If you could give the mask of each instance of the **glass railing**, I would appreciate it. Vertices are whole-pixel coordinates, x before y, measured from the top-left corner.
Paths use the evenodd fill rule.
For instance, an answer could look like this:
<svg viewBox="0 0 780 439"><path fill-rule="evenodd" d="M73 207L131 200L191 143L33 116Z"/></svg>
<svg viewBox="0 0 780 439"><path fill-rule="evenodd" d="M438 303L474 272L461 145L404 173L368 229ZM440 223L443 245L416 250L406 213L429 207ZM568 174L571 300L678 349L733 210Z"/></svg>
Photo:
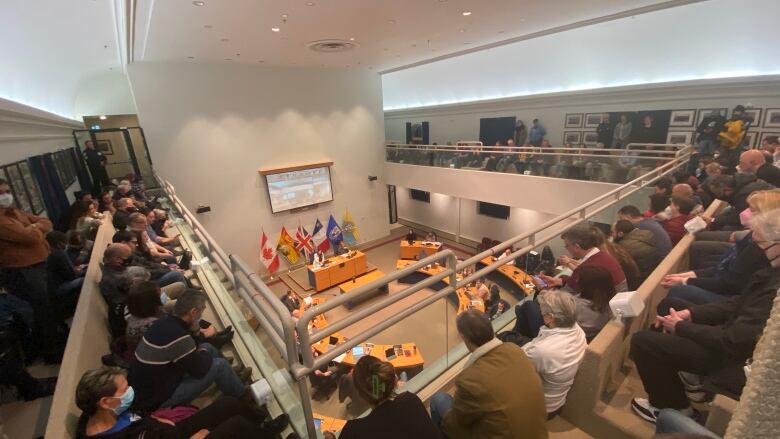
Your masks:
<svg viewBox="0 0 780 439"><path fill-rule="evenodd" d="M496 172L593 181L623 184L677 158L688 146L677 144L631 144L623 149L534 147L411 145L390 144L385 146L387 162L403 164Z"/></svg>
<svg viewBox="0 0 780 439"><path fill-rule="evenodd" d="M486 305L473 283L483 278L499 286L501 298L507 302L504 314L492 313L494 329L500 330L514 323L513 305L529 298L534 290L526 271L534 271L523 262L517 268L506 263L524 259L528 253L556 243L562 232L580 223L612 211L618 204L645 195L649 184L687 164L692 150L688 147L671 152L675 157L669 157L631 181L545 223L536 229L517 236L465 260L458 260L451 249L440 250L419 242L419 260L372 261L377 267L366 276L352 279L338 285L341 294L317 294L315 289L297 321L255 271L234 255L227 257L178 199L167 181L162 185L192 228L203 248L201 255L210 255L234 290L216 294L228 318L244 328L253 317L260 326L259 332L247 327L239 331L248 354L270 384L279 405L291 417L294 429L303 437L322 437L316 426L337 431L345 419L359 415L366 407L361 407L358 400L338 402L338 398L313 399L308 379L318 370L346 371L363 355L372 355L392 362L406 380L402 390L420 391L465 358L468 353L456 332L455 319L459 313L471 308L484 309ZM337 265L365 263L365 255L357 251ZM509 257L499 260L494 257L508 248L513 249ZM307 268L299 268L305 277Z"/></svg>

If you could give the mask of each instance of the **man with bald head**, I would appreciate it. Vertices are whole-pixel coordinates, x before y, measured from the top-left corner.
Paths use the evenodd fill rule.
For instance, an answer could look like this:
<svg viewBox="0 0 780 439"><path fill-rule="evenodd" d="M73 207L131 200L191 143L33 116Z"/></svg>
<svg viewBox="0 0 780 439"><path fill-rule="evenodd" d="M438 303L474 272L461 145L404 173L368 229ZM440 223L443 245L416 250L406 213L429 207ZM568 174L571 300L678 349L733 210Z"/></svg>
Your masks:
<svg viewBox="0 0 780 439"><path fill-rule="evenodd" d="M124 303L127 296L127 292L124 287L124 273L132 255L132 250L127 244L115 243L108 246L104 252L102 277L100 283L100 290L107 303L112 304Z"/></svg>
<svg viewBox="0 0 780 439"><path fill-rule="evenodd" d="M754 174L759 178L776 187L780 187L780 169L767 162L763 153L759 150L754 149L743 152L740 156L739 169L742 172Z"/></svg>

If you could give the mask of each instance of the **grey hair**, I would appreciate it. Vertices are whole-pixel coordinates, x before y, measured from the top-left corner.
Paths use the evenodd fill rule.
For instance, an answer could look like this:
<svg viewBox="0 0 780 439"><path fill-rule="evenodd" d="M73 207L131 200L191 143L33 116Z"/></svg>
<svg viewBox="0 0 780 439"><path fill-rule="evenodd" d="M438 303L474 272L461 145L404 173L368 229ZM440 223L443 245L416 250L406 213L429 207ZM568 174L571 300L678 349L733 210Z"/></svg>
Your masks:
<svg viewBox="0 0 780 439"><path fill-rule="evenodd" d="M780 242L780 209L775 209L753 216L750 223L750 229L760 234L760 237L767 241L776 242Z"/></svg>
<svg viewBox="0 0 780 439"><path fill-rule="evenodd" d="M192 289L187 289L177 300L173 309L173 315L179 317L183 316L193 309L200 308L204 308L206 303L206 296L198 290Z"/></svg>
<svg viewBox="0 0 780 439"><path fill-rule="evenodd" d="M577 321L576 302L572 294L559 290L544 290L539 294L537 298L541 311L542 315L550 314L553 316L555 327L559 327L566 328L574 326Z"/></svg>
<svg viewBox="0 0 780 439"><path fill-rule="evenodd" d="M144 267L138 266L130 266L125 270L124 276L125 280L130 284L131 284L137 281L146 281L151 278L151 274L149 270Z"/></svg>

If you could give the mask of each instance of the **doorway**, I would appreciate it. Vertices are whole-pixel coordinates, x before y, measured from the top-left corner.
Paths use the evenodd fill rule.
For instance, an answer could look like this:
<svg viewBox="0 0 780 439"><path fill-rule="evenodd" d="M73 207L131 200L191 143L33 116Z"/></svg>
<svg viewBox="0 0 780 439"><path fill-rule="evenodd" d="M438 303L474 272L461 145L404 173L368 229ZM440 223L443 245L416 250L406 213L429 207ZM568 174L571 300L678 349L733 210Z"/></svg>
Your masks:
<svg viewBox="0 0 780 439"><path fill-rule="evenodd" d="M106 170L110 180L120 180L129 174L134 174L142 177L146 187L151 189L158 186L153 174L152 163L144 133L142 127L105 128L86 130L73 130L73 136L83 155L86 141L91 140L97 150L103 153L107 160Z"/></svg>

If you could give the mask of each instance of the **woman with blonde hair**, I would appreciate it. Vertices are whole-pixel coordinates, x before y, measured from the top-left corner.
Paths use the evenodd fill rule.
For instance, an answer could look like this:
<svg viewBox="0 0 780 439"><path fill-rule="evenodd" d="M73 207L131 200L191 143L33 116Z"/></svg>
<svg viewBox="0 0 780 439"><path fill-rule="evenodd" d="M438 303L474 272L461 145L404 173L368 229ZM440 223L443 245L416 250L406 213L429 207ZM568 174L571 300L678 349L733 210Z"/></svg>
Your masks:
<svg viewBox="0 0 780 439"><path fill-rule="evenodd" d="M395 393L398 380L394 366L390 363L371 356L363 356L357 363L352 373L353 382L358 394L371 406L372 410L367 416L348 421L342 431L339 437L345 439L370 437L376 439L393 439L401 437L407 439L435 439L440 437L438 429L434 424L421 400L412 392Z"/></svg>

